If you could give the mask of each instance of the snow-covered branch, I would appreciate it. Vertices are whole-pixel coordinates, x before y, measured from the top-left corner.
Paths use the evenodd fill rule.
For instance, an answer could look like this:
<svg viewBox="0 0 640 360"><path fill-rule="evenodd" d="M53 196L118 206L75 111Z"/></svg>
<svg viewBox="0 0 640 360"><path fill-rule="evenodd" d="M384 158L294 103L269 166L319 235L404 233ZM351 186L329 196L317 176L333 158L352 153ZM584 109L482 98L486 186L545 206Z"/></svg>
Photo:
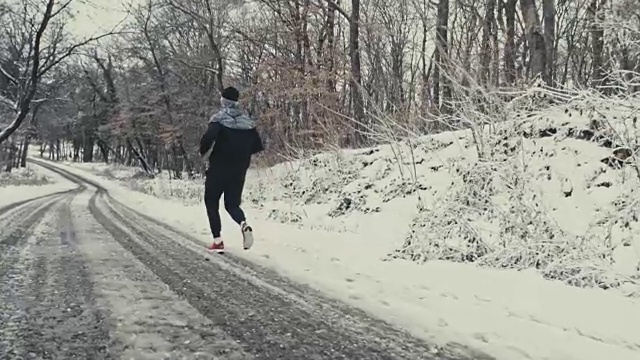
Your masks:
<svg viewBox="0 0 640 360"><path fill-rule="evenodd" d="M0 103L4 104L14 111L17 110L17 104L9 99L0 95Z"/></svg>
<svg viewBox="0 0 640 360"><path fill-rule="evenodd" d="M18 84L18 80L10 74L9 73L9 72L5 70L2 64L0 62L0 73L6 77L11 84L16 85Z"/></svg>
<svg viewBox="0 0 640 360"><path fill-rule="evenodd" d="M111 31L100 35L90 37L76 43L65 44L64 27L64 22L56 22L54 28L50 28L53 19L60 17L67 13L72 0L68 0L61 2L54 0L48 0L42 13L40 7L31 6L29 1L23 0L22 4L14 9L12 21L9 25L15 34L26 41L23 45L29 49L26 57L23 51L12 52L14 58L11 60L22 74L18 76L0 65L0 72L13 86L11 91L15 92L12 97L20 100L12 103L5 98L0 99L3 103L11 106L17 114L11 124L0 132L0 143L7 139L10 135L18 129L31 110L32 105L44 102L46 98L34 99L38 91L42 78L68 58L75 54L78 49L104 38L117 33L115 29L121 24L116 25ZM25 19L33 19L33 24L25 27Z"/></svg>

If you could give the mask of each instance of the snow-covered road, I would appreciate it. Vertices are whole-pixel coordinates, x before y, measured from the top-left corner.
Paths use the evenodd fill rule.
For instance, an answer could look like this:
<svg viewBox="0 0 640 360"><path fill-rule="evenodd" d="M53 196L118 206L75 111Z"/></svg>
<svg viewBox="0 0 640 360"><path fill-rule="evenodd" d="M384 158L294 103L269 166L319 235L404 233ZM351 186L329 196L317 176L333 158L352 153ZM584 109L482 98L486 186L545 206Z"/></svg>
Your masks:
<svg viewBox="0 0 640 360"><path fill-rule="evenodd" d="M62 190L8 205L0 209L0 359L40 358L65 359L72 358L203 359L481 359L489 357L462 347L436 348L360 311L286 279L274 272L232 255L210 256L205 253L201 242L182 232L132 209L113 198L101 185L46 163L33 161L76 185Z"/></svg>

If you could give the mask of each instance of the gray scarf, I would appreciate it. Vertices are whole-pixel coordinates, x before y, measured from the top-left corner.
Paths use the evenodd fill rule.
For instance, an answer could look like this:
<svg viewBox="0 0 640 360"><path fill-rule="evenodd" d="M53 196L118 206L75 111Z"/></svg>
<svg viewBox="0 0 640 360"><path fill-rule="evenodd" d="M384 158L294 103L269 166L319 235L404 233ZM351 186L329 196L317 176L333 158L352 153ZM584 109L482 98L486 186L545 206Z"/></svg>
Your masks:
<svg viewBox="0 0 640 360"><path fill-rule="evenodd" d="M210 123L217 122L226 127L236 129L251 129L256 127L255 120L244 114L242 112L238 107L238 103L234 101L223 98L221 98L221 102L222 108L210 118Z"/></svg>

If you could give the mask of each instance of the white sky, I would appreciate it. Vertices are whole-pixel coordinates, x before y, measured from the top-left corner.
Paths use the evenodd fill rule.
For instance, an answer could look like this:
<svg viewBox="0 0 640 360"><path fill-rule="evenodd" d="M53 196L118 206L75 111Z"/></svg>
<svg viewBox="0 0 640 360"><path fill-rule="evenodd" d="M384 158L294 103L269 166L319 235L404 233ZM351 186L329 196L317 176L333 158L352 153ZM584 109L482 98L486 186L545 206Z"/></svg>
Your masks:
<svg viewBox="0 0 640 360"><path fill-rule="evenodd" d="M142 0L74 0L70 6L75 17L68 25L68 29L76 35L84 37L98 34L106 30L110 30L127 16L123 3L140 3Z"/></svg>

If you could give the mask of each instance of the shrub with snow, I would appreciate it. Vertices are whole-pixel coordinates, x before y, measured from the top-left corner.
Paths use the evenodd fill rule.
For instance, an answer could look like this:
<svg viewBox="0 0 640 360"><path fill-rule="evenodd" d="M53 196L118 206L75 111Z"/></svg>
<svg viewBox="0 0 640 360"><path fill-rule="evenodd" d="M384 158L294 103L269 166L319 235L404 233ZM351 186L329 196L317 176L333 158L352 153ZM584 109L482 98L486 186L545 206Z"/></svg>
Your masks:
<svg viewBox="0 0 640 360"><path fill-rule="evenodd" d="M43 185L51 183L51 179L44 175L38 173L34 171L29 167L24 168L18 168L14 169L10 172L0 172L0 187L7 186L18 186L22 185L35 186Z"/></svg>
<svg viewBox="0 0 640 360"><path fill-rule="evenodd" d="M454 180L444 193L430 204L421 206L403 246L391 256L422 262L435 259L476 263L482 266L522 269L535 268L548 278L557 279L576 286L616 287L625 282L637 283L640 263L640 247L633 234L639 234L638 211L640 176L634 177L637 161L625 161L633 166L622 168L622 163L611 163L610 158L618 159L614 152L603 159L604 148L620 148L612 143L625 141L622 136L611 136L630 114L621 114L631 109L622 105L613 109L617 116L605 112L613 108L604 106L605 100L595 97L589 97L568 105L563 114L550 121L555 123L552 131L540 120L549 115L557 115L559 108L555 108L541 116L531 117L519 123L508 122L497 126L512 129L509 135L483 133L483 146L493 150L475 161L452 160L447 168ZM628 266L625 272L614 271L622 247L634 248L637 264L635 270ZM578 145L568 138L593 126L594 117L608 119L591 137L578 139L590 142ZM573 110L583 114L578 121L569 121ZM617 195L601 189L615 184ZM631 150L636 142L627 137L626 144ZM582 224L582 229L577 230L571 223ZM529 132L516 131L529 127ZM603 180L606 174L612 181ZM591 111L585 116L585 107Z"/></svg>

